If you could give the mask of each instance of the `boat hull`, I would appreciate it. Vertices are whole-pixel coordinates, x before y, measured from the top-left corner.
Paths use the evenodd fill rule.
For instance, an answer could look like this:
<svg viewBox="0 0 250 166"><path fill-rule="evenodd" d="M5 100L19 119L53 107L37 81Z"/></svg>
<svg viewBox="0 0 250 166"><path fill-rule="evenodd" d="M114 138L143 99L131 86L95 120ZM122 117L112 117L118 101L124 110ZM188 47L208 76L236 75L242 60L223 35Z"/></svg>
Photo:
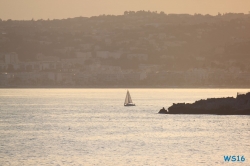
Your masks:
<svg viewBox="0 0 250 166"><path fill-rule="evenodd" d="M127 103L129 104L124 104L124 106L135 106L135 104L131 103Z"/></svg>

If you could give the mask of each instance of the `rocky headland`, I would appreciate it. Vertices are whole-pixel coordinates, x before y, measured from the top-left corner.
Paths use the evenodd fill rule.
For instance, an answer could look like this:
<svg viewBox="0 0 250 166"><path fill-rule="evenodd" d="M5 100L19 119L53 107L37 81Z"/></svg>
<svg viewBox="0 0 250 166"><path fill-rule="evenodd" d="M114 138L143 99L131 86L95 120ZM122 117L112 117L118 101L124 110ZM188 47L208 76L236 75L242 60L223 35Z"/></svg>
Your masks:
<svg viewBox="0 0 250 166"><path fill-rule="evenodd" d="M164 108L159 111L159 113L164 114L206 114L227 115L250 115L250 92L249 92L245 94L243 94L237 93L237 97L236 98L232 97L220 98L209 98L205 100L200 100L193 103L181 103L175 104L175 103L166 110Z"/></svg>

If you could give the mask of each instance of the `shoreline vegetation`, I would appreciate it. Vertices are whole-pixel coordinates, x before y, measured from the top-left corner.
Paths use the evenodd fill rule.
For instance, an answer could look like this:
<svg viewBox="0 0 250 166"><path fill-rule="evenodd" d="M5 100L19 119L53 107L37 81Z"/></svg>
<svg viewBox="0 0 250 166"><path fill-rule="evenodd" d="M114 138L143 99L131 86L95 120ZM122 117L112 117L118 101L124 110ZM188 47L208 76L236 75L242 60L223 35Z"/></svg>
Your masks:
<svg viewBox="0 0 250 166"><path fill-rule="evenodd" d="M167 88L172 89L250 89L250 86L212 86L164 86L160 85L152 86L138 85L138 86L120 85L103 85L99 86L97 85L75 86L69 85L57 86L59 85L51 86L53 85L47 86L29 86L31 85L23 86L17 86L12 85L14 86L0 86L0 89L6 89L27 88L51 88L55 89L66 88L64 89L71 88L95 88L99 89L112 88L132 88L134 89L139 88L146 89L150 88L155 89Z"/></svg>

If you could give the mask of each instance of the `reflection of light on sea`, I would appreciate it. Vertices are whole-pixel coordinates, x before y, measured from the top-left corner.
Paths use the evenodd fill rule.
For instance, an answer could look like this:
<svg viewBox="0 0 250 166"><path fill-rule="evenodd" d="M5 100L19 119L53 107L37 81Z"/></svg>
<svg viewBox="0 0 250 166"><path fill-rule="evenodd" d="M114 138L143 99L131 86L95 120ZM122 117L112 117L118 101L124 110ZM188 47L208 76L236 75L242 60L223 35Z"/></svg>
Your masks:
<svg viewBox="0 0 250 166"><path fill-rule="evenodd" d="M131 89L130 91L137 106L128 108L123 106L126 90L119 89L10 89L0 89L1 108L0 115L0 165L103 165L185 165L188 163L199 163L196 165L222 165L224 153L245 155L246 159L250 157L248 136L249 138L249 116L226 116L204 115L160 115L156 113L163 107L168 108L172 103L183 102L193 102L196 100L217 97L235 96L239 90L229 90L223 89L219 90L193 89Z"/></svg>

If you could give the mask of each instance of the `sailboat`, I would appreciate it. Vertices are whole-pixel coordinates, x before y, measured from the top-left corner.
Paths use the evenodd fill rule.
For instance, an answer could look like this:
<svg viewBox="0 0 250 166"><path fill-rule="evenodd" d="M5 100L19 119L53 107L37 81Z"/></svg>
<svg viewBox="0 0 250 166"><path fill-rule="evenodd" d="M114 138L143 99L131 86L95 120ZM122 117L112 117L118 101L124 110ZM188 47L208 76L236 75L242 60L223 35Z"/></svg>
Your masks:
<svg viewBox="0 0 250 166"><path fill-rule="evenodd" d="M132 99L128 90L127 91L126 98L125 99L124 106L135 106L135 105L132 101Z"/></svg>

